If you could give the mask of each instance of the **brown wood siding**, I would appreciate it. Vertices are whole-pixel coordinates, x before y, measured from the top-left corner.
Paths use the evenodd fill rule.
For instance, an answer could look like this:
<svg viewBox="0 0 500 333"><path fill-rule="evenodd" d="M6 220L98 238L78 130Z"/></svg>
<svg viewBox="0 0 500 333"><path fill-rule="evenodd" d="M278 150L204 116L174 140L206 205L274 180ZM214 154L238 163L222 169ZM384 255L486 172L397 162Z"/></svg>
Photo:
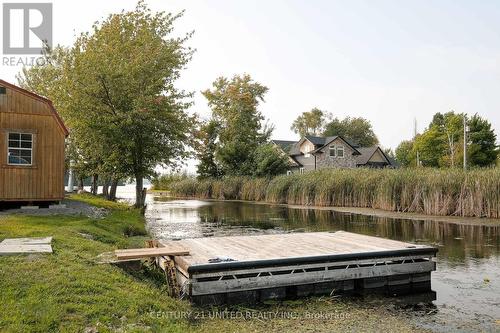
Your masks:
<svg viewBox="0 0 500 333"><path fill-rule="evenodd" d="M64 198L64 164L65 134L48 103L22 92L7 87L7 93L0 96L0 201L25 201L60 200ZM33 133L33 158L31 166L18 166L8 165L7 156L8 132Z"/></svg>

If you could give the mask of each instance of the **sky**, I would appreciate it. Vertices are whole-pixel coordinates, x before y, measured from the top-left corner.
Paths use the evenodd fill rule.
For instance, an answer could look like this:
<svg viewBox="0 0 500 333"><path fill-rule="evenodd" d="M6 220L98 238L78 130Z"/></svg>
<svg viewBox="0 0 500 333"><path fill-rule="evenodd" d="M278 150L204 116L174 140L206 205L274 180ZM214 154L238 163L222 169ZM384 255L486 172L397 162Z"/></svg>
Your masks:
<svg viewBox="0 0 500 333"><path fill-rule="evenodd" d="M185 8L185 15L177 21L174 34L180 36L194 29L194 35L187 44L197 50L178 83L178 87L195 93L194 104L190 111L209 116L209 108L200 92L208 88L217 77L248 73L258 82L268 87L269 91L260 107L263 114L275 127L273 139L299 139L290 129L291 124L298 115L315 107L329 112L336 117L363 117L370 120L382 146L394 149L401 141L413 137L414 119L420 132L426 127L435 113L453 110L470 114L478 114L490 120L498 134L500 127L500 1L420 0L391 1L387 0L303 1L235 1L216 0L204 1L146 0L151 9L177 13ZM90 30L93 23L112 13L133 9L137 1L75 1L53 0L53 43L70 46L78 34ZM15 76L22 66L7 66L1 63L0 78L16 84Z"/></svg>

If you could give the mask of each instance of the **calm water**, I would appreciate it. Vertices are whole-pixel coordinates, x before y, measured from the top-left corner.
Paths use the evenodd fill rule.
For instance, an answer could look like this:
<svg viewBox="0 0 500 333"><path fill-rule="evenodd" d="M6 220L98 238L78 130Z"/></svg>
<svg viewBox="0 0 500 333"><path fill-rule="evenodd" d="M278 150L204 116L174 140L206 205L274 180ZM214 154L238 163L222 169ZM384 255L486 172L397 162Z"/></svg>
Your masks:
<svg viewBox="0 0 500 333"><path fill-rule="evenodd" d="M437 331L446 332L500 332L500 220L498 225L460 224L446 222L405 220L373 217L310 209L294 209L282 206L249 203L188 200L170 200L148 196L147 227L152 237L163 239L169 239L193 237L208 237L232 235L316 231L333 231L340 230L416 243L433 245L439 248L437 259L437 271L432 273L432 288L437 294L436 300L415 312L405 311L417 325ZM121 197L129 199L134 195L124 188L118 191Z"/></svg>

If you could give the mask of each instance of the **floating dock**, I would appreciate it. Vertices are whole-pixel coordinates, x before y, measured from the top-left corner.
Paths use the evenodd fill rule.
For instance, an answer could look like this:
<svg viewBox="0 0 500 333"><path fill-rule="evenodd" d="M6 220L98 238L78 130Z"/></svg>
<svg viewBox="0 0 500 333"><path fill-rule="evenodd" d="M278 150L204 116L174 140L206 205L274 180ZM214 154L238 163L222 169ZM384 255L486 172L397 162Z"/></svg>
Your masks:
<svg viewBox="0 0 500 333"><path fill-rule="evenodd" d="M422 292L430 291L431 272L436 269L435 259L437 248L341 231L331 232L296 233L250 236L211 237L157 242L156 246L183 252L184 255L164 256L157 257L157 263L165 270L171 289L199 304L214 304L244 302L256 302L271 299L278 299L347 292L368 289L384 290L391 294Z"/></svg>

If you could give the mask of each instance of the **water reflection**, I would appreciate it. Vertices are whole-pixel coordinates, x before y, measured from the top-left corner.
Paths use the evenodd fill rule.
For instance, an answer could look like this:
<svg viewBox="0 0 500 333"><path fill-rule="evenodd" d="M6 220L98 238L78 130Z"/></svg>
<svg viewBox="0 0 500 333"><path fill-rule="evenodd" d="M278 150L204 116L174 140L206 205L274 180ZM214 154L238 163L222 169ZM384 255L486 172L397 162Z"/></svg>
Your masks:
<svg viewBox="0 0 500 333"><path fill-rule="evenodd" d="M454 224L454 223L425 220L405 220L349 214L323 210L287 208L283 206L233 202L173 201L153 205L148 214L155 221L150 223L150 229L153 234L161 238L214 236L243 234L312 231L330 231L341 230L405 241L429 244L439 247L439 256L447 259L449 264L466 265L470 258L487 258L500 254L500 225Z"/></svg>

